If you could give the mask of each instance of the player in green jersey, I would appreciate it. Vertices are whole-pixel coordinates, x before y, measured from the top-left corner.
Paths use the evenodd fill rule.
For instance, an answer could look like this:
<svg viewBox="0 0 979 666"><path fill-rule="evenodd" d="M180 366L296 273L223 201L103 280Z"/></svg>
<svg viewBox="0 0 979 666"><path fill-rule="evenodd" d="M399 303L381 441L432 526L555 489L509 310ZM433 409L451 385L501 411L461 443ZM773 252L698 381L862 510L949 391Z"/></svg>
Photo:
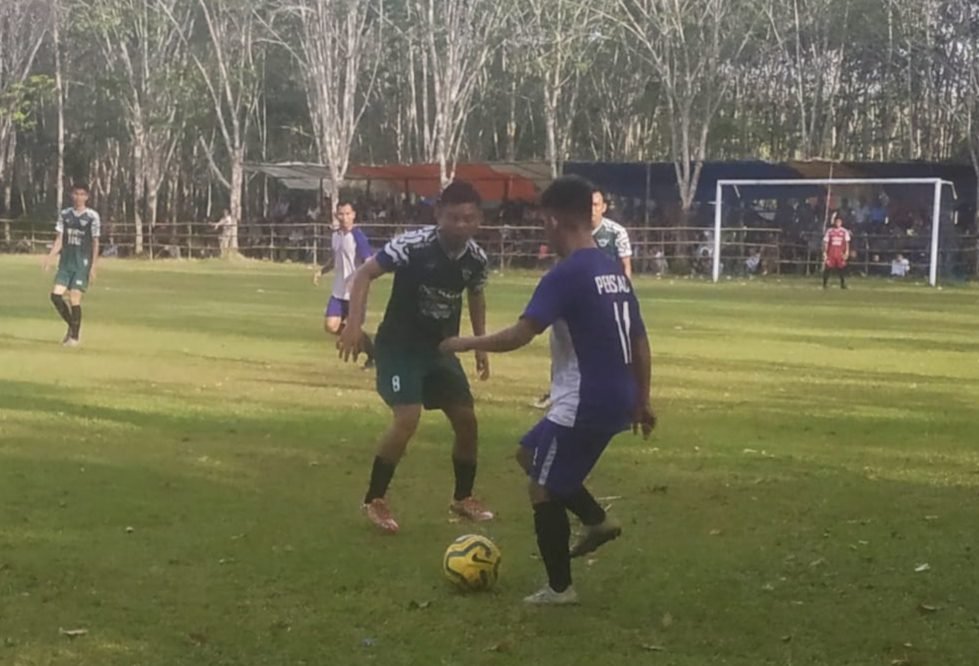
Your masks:
<svg viewBox="0 0 979 666"><path fill-rule="evenodd" d="M66 346L73 347L79 345L82 316L81 300L83 294L96 277L96 265L99 255L99 245L101 221L98 213L87 207L89 192L87 185L75 184L71 191L73 206L61 211L56 227L57 236L49 254L45 259L44 270L49 270L55 258L60 255L54 287L50 295L51 301L69 328L61 343ZM67 304L65 300L66 292L69 298Z"/></svg>
<svg viewBox="0 0 979 666"><path fill-rule="evenodd" d="M418 426L423 408L443 411L454 429L455 441L452 455L456 485L450 509L460 516L477 521L491 520L494 514L472 495L476 471L478 431L469 384L458 358L439 351L439 345L444 339L458 335L464 292L468 297L469 313L475 335L484 334L486 306L483 290L488 277L487 256L473 240L483 218L480 196L472 185L457 180L443 191L436 208L437 225L399 235L355 272L350 292L349 318L337 344L343 360L356 359L361 352L362 330L370 283L387 272L395 274L392 292L374 344L378 392L393 412L392 424L380 439L363 508L370 521L385 532L396 533L399 528L386 501L387 489L399 461ZM482 381L490 377L487 354L476 353L477 373Z"/></svg>
<svg viewBox="0 0 979 666"><path fill-rule="evenodd" d="M608 204L602 191L596 188L593 192L592 199L592 234L597 246L611 257L620 263L627 278L632 279L632 251L627 229L604 216L608 210Z"/></svg>

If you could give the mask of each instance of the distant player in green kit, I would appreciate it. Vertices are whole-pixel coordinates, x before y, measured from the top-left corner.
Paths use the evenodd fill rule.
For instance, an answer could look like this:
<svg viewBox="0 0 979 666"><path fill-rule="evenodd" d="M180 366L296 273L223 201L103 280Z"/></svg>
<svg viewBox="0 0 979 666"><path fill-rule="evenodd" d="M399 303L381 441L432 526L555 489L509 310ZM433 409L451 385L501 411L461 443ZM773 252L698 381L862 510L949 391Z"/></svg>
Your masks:
<svg viewBox="0 0 979 666"><path fill-rule="evenodd" d="M69 328L61 344L67 347L79 346L82 316L81 303L83 294L96 277L96 265L99 254L99 242L101 221L98 213L87 207L89 191L86 185L75 184L71 192L73 207L62 211L56 226L57 236L50 252L45 259L44 270L49 270L55 258L60 254L55 284L50 296L52 303ZM64 298L67 291L68 303Z"/></svg>

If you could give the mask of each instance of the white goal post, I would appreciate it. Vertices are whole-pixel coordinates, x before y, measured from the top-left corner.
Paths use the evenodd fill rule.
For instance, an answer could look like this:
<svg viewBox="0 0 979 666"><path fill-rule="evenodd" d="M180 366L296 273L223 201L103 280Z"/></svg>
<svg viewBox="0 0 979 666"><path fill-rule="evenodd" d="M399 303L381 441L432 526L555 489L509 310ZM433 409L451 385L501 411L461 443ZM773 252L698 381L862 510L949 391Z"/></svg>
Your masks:
<svg viewBox="0 0 979 666"><path fill-rule="evenodd" d="M933 200L930 256L929 271L929 284L936 287L938 280L939 239L943 188L950 187L954 197L954 184L939 178L829 178L827 179L728 179L718 180L716 184L713 249L713 281L718 282L721 275L722 224L724 208L723 199L724 189L729 187L770 186L824 186L828 188L835 186L901 185L931 185L934 191Z"/></svg>

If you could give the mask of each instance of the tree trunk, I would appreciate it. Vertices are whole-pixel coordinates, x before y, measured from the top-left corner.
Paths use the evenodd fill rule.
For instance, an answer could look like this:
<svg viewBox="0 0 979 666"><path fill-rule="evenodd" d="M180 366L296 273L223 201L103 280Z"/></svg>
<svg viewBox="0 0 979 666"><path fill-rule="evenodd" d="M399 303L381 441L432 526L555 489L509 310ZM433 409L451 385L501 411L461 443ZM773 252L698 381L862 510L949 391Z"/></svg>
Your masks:
<svg viewBox="0 0 979 666"><path fill-rule="evenodd" d="M4 179L3 200L4 212L5 216L12 217L13 188L16 148L17 144L17 134L14 130L6 140L6 153L3 158L7 163L4 171L6 175ZM9 222L5 226L5 240L10 242L10 231ZM20 213L24 214L25 210Z"/></svg>
<svg viewBox="0 0 979 666"><path fill-rule="evenodd" d="M146 207L147 221L152 241L155 241L155 229L157 220L159 197L159 188L151 185L147 188L146 197Z"/></svg>
<svg viewBox="0 0 979 666"><path fill-rule="evenodd" d="M545 115L546 137L546 147L547 159L550 165L552 178L556 178L559 176L558 157L558 151L556 133L557 117L556 119L557 109L550 103L550 98L546 104Z"/></svg>
<svg viewBox="0 0 979 666"><path fill-rule="evenodd" d="M144 180L144 169L143 138L137 130L134 134L133 153L133 173L132 182L133 190L132 194L133 206L132 210L134 225L134 254L139 255L143 254L144 250L143 220L141 209L141 196Z"/></svg>
<svg viewBox="0 0 979 666"><path fill-rule="evenodd" d="M245 151L243 146L238 146L233 150L231 164L231 173L230 204L229 208L233 222L231 237L231 248L233 252L237 253L239 246L238 234L243 209L242 202L244 179L244 155Z"/></svg>
<svg viewBox="0 0 979 666"><path fill-rule="evenodd" d="M64 203L64 187L65 125L64 104L65 100L62 71L62 62L60 31L60 2L56 2L53 7L54 13L52 20L53 38L55 53L55 80L58 120L57 124L58 140L56 196L56 209L60 210Z"/></svg>

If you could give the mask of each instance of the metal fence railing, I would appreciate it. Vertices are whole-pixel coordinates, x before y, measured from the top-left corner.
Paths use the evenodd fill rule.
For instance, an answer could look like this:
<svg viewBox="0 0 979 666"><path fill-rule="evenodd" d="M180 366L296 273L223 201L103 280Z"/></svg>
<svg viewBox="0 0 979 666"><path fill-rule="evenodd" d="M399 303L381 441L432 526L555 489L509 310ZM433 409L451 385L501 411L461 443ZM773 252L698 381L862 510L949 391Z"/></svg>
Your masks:
<svg viewBox="0 0 979 666"><path fill-rule="evenodd" d="M721 247L722 270L725 275L744 275L753 273L810 275L822 271L822 233L772 227L747 227L722 230ZM713 231L703 227L628 227L633 249L633 270L639 274L710 275L713 255ZM238 230L238 253L256 259L323 264L330 262L331 227L327 224L278 222L241 224ZM890 276L891 264L900 254L910 262L912 276L926 276L929 263L929 235L855 233L851 246L851 270L867 275ZM496 269L540 269L554 261L540 226L487 224L480 231L478 238ZM161 225L147 231L143 240L143 254L150 258L207 258L221 255L221 236L209 223L185 222ZM938 263L943 277L976 278L979 274L979 237L974 233L965 234L954 231L943 235ZM47 251L55 236L53 225L24 219L0 221L0 252L37 253ZM135 255L135 241L130 227L102 223L102 252L104 256L128 257ZM415 225L368 222L358 224L375 248Z"/></svg>

